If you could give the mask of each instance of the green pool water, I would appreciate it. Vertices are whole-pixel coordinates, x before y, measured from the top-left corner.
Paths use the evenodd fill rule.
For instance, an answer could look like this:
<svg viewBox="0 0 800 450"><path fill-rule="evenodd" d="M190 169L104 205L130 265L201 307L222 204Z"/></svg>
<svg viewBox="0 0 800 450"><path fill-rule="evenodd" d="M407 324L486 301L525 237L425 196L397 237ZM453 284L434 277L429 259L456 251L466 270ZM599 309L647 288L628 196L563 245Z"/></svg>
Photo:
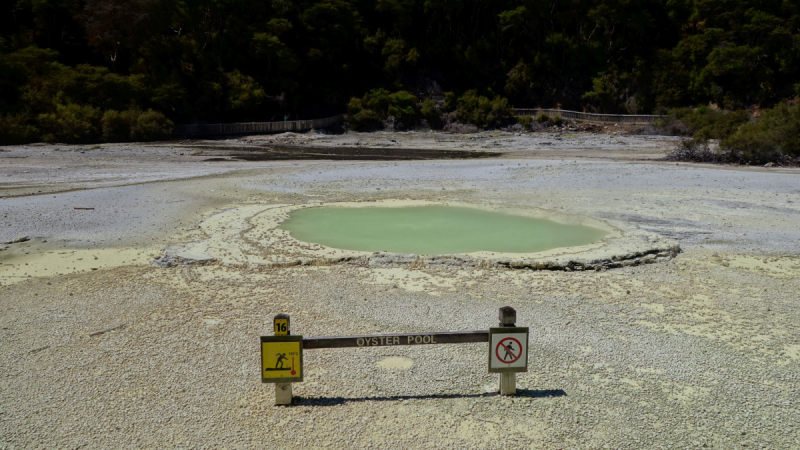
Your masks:
<svg viewBox="0 0 800 450"><path fill-rule="evenodd" d="M525 253L590 244L604 237L608 233L600 229L578 225L566 225L545 219L533 218L464 207L436 206L420 206L416 207L364 207L360 208L334 207L307 208L292 212L281 228L289 231L295 239L335 248L360 251L385 251L399 253L431 255L436 254L468 253L482 251L512 253Z"/></svg>

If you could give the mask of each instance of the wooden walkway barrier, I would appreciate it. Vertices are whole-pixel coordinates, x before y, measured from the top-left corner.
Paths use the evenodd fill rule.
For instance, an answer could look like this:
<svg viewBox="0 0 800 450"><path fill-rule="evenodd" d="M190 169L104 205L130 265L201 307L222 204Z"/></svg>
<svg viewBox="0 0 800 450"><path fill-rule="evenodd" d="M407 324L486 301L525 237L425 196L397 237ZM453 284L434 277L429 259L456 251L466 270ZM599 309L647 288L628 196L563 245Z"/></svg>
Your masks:
<svg viewBox="0 0 800 450"><path fill-rule="evenodd" d="M587 113L583 112L557 109L523 108L518 108L513 110L517 116L537 116L543 113L551 117L560 117L563 119L569 119L577 121L586 122L615 123L634 124L650 124L663 117L659 115L632 115Z"/></svg>
<svg viewBox="0 0 800 450"><path fill-rule="evenodd" d="M488 342L488 372L500 374L499 385L500 395L516 395L516 372L527 372L528 361L529 327L515 327L516 313L514 308L507 306L499 309L499 326L487 330L442 332L386 334L376 335L310 337L290 335L290 316L285 314L276 315L273 320L274 336L261 336L261 371L262 383L275 383L275 405L290 405L292 401L292 382L303 382L305 372L303 357L304 351L320 349L361 348L392 346L407 346Z"/></svg>
<svg viewBox="0 0 800 450"><path fill-rule="evenodd" d="M342 114L332 117L320 119L288 121L262 122L236 123L214 124L175 124L172 134L175 136L202 136L267 133L276 133L292 131L300 132L315 129L327 128L344 122L346 115Z"/></svg>
<svg viewBox="0 0 800 450"><path fill-rule="evenodd" d="M347 117L345 113L331 117L321 119L288 121L208 124L176 124L172 132L173 136L181 137L225 135L294 132L300 132L315 129L323 129L343 123ZM512 110L517 116L536 116L543 113L551 117L557 117L585 122L640 124L649 124L662 117L658 115L627 115L599 114L557 109L520 108Z"/></svg>

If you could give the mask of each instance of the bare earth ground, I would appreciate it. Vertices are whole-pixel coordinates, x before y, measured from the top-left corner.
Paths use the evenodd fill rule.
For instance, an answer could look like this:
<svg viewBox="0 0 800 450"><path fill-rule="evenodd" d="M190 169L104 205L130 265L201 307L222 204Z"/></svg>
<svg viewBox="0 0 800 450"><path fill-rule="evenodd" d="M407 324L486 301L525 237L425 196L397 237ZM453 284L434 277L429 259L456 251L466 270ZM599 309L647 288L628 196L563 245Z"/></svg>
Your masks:
<svg viewBox="0 0 800 450"><path fill-rule="evenodd" d="M565 132L558 134L483 133L475 135L412 133L290 134L204 141L92 146L47 145L0 148L0 242L29 234L30 242L0 245L0 254L0 448L231 447L288 448L330 447L341 448L800 448L796 422L800 414L800 170L678 164L659 161L671 138ZM474 202L536 207L626 224L679 241L683 252L667 262L595 272L446 268L379 268L342 265L275 267L229 264L164 268L149 265L169 247L209 239L226 230L225 213L235 208L385 199ZM518 397L497 396L497 375L486 374L486 344L306 351L306 381L294 385L296 407L275 407L272 386L260 384L258 335L271 334L271 317L280 312L291 314L293 334L309 336L485 329L495 324L498 306L515 306L519 325L532 327L529 372L518 376ZM496 151L502 155L472 159L406 160L404 150ZM284 153L317 154L320 148L357 149L380 160L282 159ZM228 234L225 251L235 252L243 230ZM241 161L236 155L260 153L259 161Z"/></svg>

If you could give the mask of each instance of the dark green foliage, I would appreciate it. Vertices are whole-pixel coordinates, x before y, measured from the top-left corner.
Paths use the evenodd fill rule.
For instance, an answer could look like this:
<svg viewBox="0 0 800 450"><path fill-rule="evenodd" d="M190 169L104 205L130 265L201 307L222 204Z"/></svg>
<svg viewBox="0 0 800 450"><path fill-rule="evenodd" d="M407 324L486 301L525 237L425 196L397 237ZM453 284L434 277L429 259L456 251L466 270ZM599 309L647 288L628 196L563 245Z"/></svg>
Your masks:
<svg viewBox="0 0 800 450"><path fill-rule="evenodd" d="M360 131L367 131L382 128L382 118L379 113L371 109L365 109L361 100L362 99L353 98L348 105L348 121L353 128L354 129Z"/></svg>
<svg viewBox="0 0 800 450"><path fill-rule="evenodd" d="M497 96L492 101L486 97L478 95L476 90L470 90L458 98L456 115L456 119L460 122L473 124L479 127L483 128L499 126L508 123L512 115L512 112L507 99Z"/></svg>
<svg viewBox="0 0 800 450"><path fill-rule="evenodd" d="M312 111L356 110L357 123L376 127L390 112L374 105L350 105L348 100L384 86L390 92L410 92L392 100L392 116L404 125L421 117L406 99L436 84L448 91L440 112L452 113L458 105L457 97L471 89L504 95L514 105L580 109L612 113L650 113L656 109L715 104L725 110L743 110L752 106L769 107L800 93L800 7L794 1L719 0L639 1L582 0L535 3L528 0L479 1L475 0L380 0L376 2L336 0L250 2L199 0L188 2L170 0L12 1L0 16L0 114L5 142L36 139L36 128L52 137L72 135L71 139L104 138L99 119L106 111L159 110L174 121L268 120L288 114L310 116ZM469 103L463 119L494 127L507 119L500 104L488 107L478 99ZM737 124L737 117L709 120L728 124L696 127L700 135L721 136Z"/></svg>
<svg viewBox="0 0 800 450"><path fill-rule="evenodd" d="M675 114L695 128L695 138L683 140L675 149L668 154L668 159L702 162L722 162L756 164L792 162L792 158L800 158L800 105L783 102L774 108L762 110L760 117L748 120L748 114L744 111L725 113L706 109L671 111ZM715 151L708 141L713 138L722 140Z"/></svg>
<svg viewBox="0 0 800 450"><path fill-rule="evenodd" d="M684 123L696 140L719 139L723 139L735 132L738 127L749 120L749 114L745 111L720 111L705 107L700 107L693 110L689 108L684 108L674 109L669 112L669 116Z"/></svg>
<svg viewBox="0 0 800 450"><path fill-rule="evenodd" d="M420 111L417 102L417 98L411 94L405 91L399 91L390 95L388 111L388 116L394 117L394 119L410 126L416 123L420 117Z"/></svg>
<svg viewBox="0 0 800 450"><path fill-rule="evenodd" d="M149 141L162 139L170 134L174 124L161 113L153 110L147 110L137 116L135 121L132 121L131 128L131 140L138 141Z"/></svg>
<svg viewBox="0 0 800 450"><path fill-rule="evenodd" d="M120 132L109 124L108 131L103 123L104 111L123 110L143 100L146 91L139 76L123 76L111 73L107 68L80 64L73 69L57 62L58 56L55 52L34 47L26 47L20 50L2 55L0 66L7 91L7 97L16 100L2 104L0 132L0 143L23 143L39 140L54 142L83 143L104 139L116 141ZM108 119L114 123L113 113Z"/></svg>
<svg viewBox="0 0 800 450"><path fill-rule="evenodd" d="M563 121L561 117L559 116L555 116L553 119L553 124L560 127L563 125Z"/></svg>
<svg viewBox="0 0 800 450"><path fill-rule="evenodd" d="M355 130L362 131L369 131L382 128L383 126L382 119L378 113L372 110L363 110L351 116L350 122Z"/></svg>
<svg viewBox="0 0 800 450"><path fill-rule="evenodd" d="M119 112L115 110L109 110L104 113L101 121L102 123L102 131L103 139L107 141L114 142L126 141L130 139L132 119L130 112Z"/></svg>
<svg viewBox="0 0 800 450"><path fill-rule="evenodd" d="M42 139L49 142L79 143L96 141L101 135L101 119L102 115L99 109L86 105L78 105L71 102L65 105L57 104L54 112L50 113L40 114L37 119L38 124L43 134Z"/></svg>
<svg viewBox="0 0 800 450"><path fill-rule="evenodd" d="M542 113L538 115L536 119L539 123L549 122L550 121L550 117L546 114L544 113Z"/></svg>
<svg viewBox="0 0 800 450"><path fill-rule="evenodd" d="M361 100L360 107L370 110L375 111L381 118L385 118L388 114L391 97L390 98L391 93L385 89L373 89L365 94Z"/></svg>
<svg viewBox="0 0 800 450"><path fill-rule="evenodd" d="M638 73L637 68L632 72L620 71L616 66L612 66L592 80L592 89L582 96L585 106L594 111L617 111L635 115L646 109L647 105L643 104L643 95L640 91L636 80Z"/></svg>
<svg viewBox="0 0 800 450"><path fill-rule="evenodd" d="M446 92L444 95L444 101L442 107L442 111L446 113L450 113L455 111L457 107L457 96L452 92Z"/></svg>
<svg viewBox="0 0 800 450"><path fill-rule="evenodd" d="M757 120L746 123L723 141L722 146L731 151L736 158L748 162L760 164L768 162L780 162L785 155L796 158L800 157L800 106L797 104L790 106L784 102L771 109L764 110Z"/></svg>
<svg viewBox="0 0 800 450"><path fill-rule="evenodd" d="M420 110L418 106L416 97L405 91L400 91L392 93L384 89L373 89L361 98L352 98L348 105L349 122L355 130L364 131L381 128L383 124L383 120L392 117L400 128L411 127L415 125L420 117Z"/></svg>
<svg viewBox="0 0 800 450"><path fill-rule="evenodd" d="M251 77L243 74L237 70L232 71L234 72L226 73L228 94L227 95L227 103L229 108L236 111L253 111L265 101L266 95L262 87Z"/></svg>
<svg viewBox="0 0 800 450"><path fill-rule="evenodd" d="M128 141L152 141L166 138L171 132L174 124L161 113L156 111L150 110L143 112L137 109L130 109L125 111L120 112L113 110L106 111L102 119L102 131L104 140L113 142Z"/></svg>
<svg viewBox="0 0 800 450"><path fill-rule="evenodd" d="M353 129L361 131L367 131L380 128L382 127L382 119L388 114L389 92L383 89L376 89L364 95L364 98L352 98L348 105L348 120Z"/></svg>
<svg viewBox="0 0 800 450"><path fill-rule="evenodd" d="M437 107L436 102L429 99L424 101L420 109L421 117L427 121L431 128L436 129L440 129L443 123L442 119L442 115L441 111Z"/></svg>
<svg viewBox="0 0 800 450"><path fill-rule="evenodd" d="M533 118L530 116L518 116L517 119L517 123L526 129L530 128L533 121Z"/></svg>
<svg viewBox="0 0 800 450"><path fill-rule="evenodd" d="M0 145L19 144L23 144L37 140L40 133L38 129L28 119L21 115L11 116L6 116L0 115Z"/></svg>

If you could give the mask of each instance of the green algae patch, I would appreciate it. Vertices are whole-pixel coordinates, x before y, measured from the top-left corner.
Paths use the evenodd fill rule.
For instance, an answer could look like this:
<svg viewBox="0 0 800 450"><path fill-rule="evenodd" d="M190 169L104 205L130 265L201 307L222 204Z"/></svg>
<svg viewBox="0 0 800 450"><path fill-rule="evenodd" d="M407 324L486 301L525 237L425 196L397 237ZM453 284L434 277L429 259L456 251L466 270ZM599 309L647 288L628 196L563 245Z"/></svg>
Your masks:
<svg viewBox="0 0 800 450"><path fill-rule="evenodd" d="M582 225L560 223L549 219L529 217L475 208L448 206L412 206L408 207L320 207L297 210L290 213L290 218L281 224L280 228L287 230L296 240L316 243L329 247L348 250L372 252L385 252L426 255L475 253L480 252L517 253L534 253L558 248L588 245L598 241L607 235L609 231Z"/></svg>

